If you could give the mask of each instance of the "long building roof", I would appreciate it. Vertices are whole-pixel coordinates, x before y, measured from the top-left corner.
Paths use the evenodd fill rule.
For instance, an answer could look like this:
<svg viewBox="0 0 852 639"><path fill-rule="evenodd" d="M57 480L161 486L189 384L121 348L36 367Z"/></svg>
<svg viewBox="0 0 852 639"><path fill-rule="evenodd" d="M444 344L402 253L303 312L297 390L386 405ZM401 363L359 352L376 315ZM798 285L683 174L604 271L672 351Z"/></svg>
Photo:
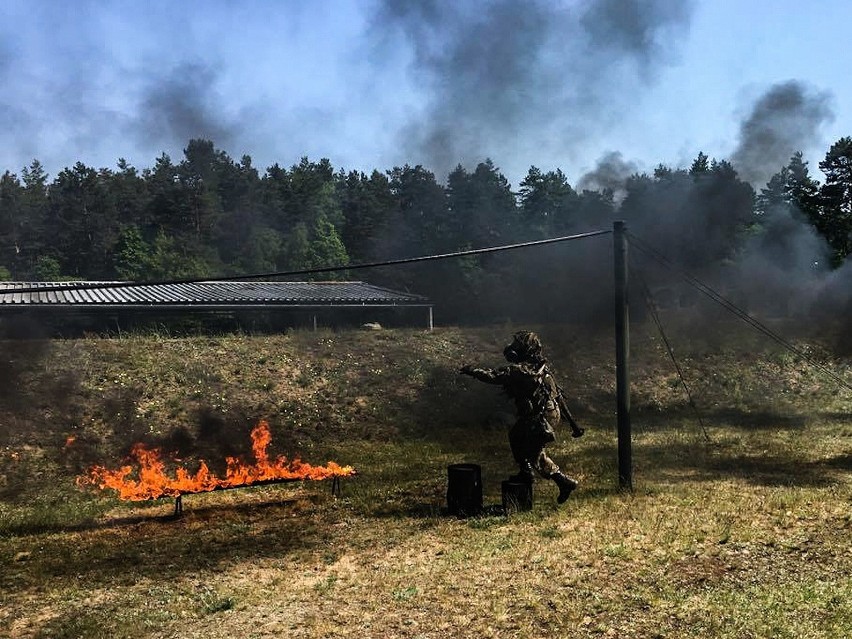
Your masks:
<svg viewBox="0 0 852 639"><path fill-rule="evenodd" d="M129 285L118 282L0 282L0 309L14 307L58 307L81 306L94 308L106 306L139 307L163 306L228 307L281 305L286 306L374 305L379 306L414 305L430 305L429 301L421 296L387 289L359 281L341 282L289 282L218 281L166 284L149 284Z"/></svg>

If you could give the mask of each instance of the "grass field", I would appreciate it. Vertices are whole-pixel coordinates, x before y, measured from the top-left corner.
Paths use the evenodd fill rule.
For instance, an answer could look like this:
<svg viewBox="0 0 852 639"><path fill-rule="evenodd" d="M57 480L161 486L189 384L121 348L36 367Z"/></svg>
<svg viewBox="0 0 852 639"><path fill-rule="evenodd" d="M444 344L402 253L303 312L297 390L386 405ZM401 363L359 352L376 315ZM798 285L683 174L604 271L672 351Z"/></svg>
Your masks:
<svg viewBox="0 0 852 639"><path fill-rule="evenodd" d="M0 346L5 383L0 403L0 636L21 637L710 637L837 638L852 635L852 397L788 352L724 326L673 339L699 411L690 410L666 352L649 328L633 330L634 491L622 493L617 486L612 339L565 326L540 327L550 358L587 433L577 441L562 433L551 455L582 484L566 504L557 507L553 483L537 481L534 511L505 517L498 512L500 480L513 471L505 430L510 405L496 389L456 374L461 363L501 364L500 354L513 326L474 330L302 332L273 336L172 337L154 334L108 339L7 343ZM331 459L357 467L358 476L344 480L339 498L322 482L275 485L185 496L183 517L173 518L173 501L121 502L110 493L79 489L73 480L91 464L119 465L135 441L147 442L191 465L204 458L214 469L228 456L249 453L249 432L259 419L269 420L275 451L321 464ZM458 462L478 462L483 468L486 514L465 520L446 516L446 466ZM796 344L851 383L852 362L814 339Z"/></svg>

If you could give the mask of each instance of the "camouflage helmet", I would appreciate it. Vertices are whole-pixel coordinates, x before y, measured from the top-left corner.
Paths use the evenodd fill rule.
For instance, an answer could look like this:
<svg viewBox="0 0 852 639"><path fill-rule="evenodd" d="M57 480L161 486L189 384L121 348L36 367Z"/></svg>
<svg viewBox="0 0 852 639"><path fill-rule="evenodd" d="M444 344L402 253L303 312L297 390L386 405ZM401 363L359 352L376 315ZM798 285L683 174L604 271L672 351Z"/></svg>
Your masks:
<svg viewBox="0 0 852 639"><path fill-rule="evenodd" d="M513 340L510 344L506 346L503 352L507 360L514 363L539 359L542 352L542 345L540 340L536 333L528 331L519 331L513 335Z"/></svg>

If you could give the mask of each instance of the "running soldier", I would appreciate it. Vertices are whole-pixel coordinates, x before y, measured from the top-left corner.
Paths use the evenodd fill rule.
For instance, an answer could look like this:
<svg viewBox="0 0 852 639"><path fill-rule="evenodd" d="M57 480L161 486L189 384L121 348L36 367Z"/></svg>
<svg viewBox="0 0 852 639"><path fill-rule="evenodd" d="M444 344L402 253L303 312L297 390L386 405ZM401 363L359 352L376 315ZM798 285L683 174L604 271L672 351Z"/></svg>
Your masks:
<svg viewBox="0 0 852 639"><path fill-rule="evenodd" d="M514 334L512 343L506 346L503 353L510 365L495 369L476 368L466 364L459 372L484 382L502 386L504 390L515 402L518 419L509 431L509 440L513 456L520 468L519 473L509 478L516 481L533 482L533 469L544 478L553 480L559 488L558 503L564 503L578 485L577 481L561 472L558 466L545 452L545 447L556 439L554 428L564 418L570 423L573 437L579 437L585 432L575 421L567 405L564 394L553 377L542 354L542 343L534 332L522 331Z"/></svg>

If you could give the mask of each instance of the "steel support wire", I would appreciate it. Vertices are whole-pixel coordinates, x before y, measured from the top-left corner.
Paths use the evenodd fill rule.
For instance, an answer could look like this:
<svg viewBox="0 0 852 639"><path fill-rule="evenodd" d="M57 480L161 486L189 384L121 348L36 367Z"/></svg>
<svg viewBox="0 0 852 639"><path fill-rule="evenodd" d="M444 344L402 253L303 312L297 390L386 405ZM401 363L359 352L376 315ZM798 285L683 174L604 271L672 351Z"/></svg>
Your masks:
<svg viewBox="0 0 852 639"><path fill-rule="evenodd" d="M674 353L674 351L661 322L657 308L648 286L640 270L634 266L633 271L638 276L643 292L648 310L660 334L662 340L673 363L688 400L689 404L695 413L703 434L706 441L712 441L687 383L682 369Z"/></svg>
<svg viewBox="0 0 852 639"><path fill-rule="evenodd" d="M0 286L0 294L12 294L59 291L125 288L139 286L186 284L204 282L221 282L265 279L346 271L373 268L447 259L514 250L600 236L612 233L611 229L605 229L571 235L512 244L464 250L454 252L372 262L294 270L227 276L162 280L154 281L139 281L104 283L76 283L64 286L55 286L12 288L5 289Z"/></svg>
<svg viewBox="0 0 852 639"><path fill-rule="evenodd" d="M852 385L821 363L817 361L801 349L791 343L706 284L696 278L677 266L661 253L633 234L630 234L631 244L648 256L675 273L681 276L684 280L703 294L719 304L743 321L805 361L840 386L852 392Z"/></svg>

